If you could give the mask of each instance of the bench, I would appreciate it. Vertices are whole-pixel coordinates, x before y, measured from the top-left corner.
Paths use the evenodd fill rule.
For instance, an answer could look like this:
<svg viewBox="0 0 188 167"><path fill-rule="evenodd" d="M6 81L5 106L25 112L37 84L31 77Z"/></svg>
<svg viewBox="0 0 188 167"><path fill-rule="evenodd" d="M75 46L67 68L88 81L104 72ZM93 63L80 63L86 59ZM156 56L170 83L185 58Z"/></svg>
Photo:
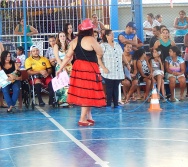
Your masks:
<svg viewBox="0 0 188 167"><path fill-rule="evenodd" d="M119 87L119 95L118 100L121 101L122 100L121 89L122 85L123 86L120 82ZM144 82L142 82L137 85L139 86L144 86L147 84ZM169 80L164 80L164 84L166 85L169 84ZM176 82L177 85L179 83L177 79ZM186 83L188 83L188 79L186 79ZM175 88L174 90L174 96L175 94Z"/></svg>

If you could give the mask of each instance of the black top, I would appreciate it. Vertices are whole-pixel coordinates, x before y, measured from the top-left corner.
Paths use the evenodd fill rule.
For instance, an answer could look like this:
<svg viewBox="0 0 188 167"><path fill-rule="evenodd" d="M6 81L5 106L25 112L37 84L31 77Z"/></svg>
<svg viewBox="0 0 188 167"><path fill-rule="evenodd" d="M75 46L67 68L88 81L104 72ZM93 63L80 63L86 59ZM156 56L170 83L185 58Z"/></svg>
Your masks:
<svg viewBox="0 0 188 167"><path fill-rule="evenodd" d="M160 48L162 51L162 56L163 54L162 61L164 64L165 62L165 58L169 56L169 50L171 46L171 44L167 46L165 46L161 44L160 44L158 48Z"/></svg>
<svg viewBox="0 0 188 167"><path fill-rule="evenodd" d="M74 51L76 55L76 59L81 60L83 60L93 62L98 63L98 58L97 60L96 52L94 50L90 51L86 50L81 47L81 41L83 37L84 36L78 36L78 40L76 48L75 47Z"/></svg>
<svg viewBox="0 0 188 167"><path fill-rule="evenodd" d="M11 68L7 69L3 67L1 63L0 64L2 71L3 69L6 74L10 74L15 71L15 66L14 62L10 63L12 64Z"/></svg>
<svg viewBox="0 0 188 167"><path fill-rule="evenodd" d="M155 43L158 39L156 36L154 36L150 39L149 46L151 49L153 47Z"/></svg>

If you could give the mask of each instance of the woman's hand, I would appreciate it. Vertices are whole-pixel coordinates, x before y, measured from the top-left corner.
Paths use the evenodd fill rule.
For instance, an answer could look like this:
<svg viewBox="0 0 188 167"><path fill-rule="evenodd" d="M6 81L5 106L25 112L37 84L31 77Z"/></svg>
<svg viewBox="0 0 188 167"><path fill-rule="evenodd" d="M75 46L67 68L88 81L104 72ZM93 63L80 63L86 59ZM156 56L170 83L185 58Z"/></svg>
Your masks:
<svg viewBox="0 0 188 167"><path fill-rule="evenodd" d="M8 79L7 80L12 82L15 81L16 77L15 75L9 74L8 75Z"/></svg>
<svg viewBox="0 0 188 167"><path fill-rule="evenodd" d="M106 68L103 69L104 73L108 74L109 72L110 71Z"/></svg>

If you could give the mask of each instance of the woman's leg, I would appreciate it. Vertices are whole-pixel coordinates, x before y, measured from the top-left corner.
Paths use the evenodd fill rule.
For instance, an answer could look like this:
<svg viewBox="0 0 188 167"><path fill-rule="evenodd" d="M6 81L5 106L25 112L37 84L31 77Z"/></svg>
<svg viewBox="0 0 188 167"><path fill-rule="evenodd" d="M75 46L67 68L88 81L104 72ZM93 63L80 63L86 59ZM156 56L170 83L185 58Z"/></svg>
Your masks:
<svg viewBox="0 0 188 167"><path fill-rule="evenodd" d="M157 75L156 78L157 84L157 88L158 92L160 92L162 81L162 76L161 75Z"/></svg>
<svg viewBox="0 0 188 167"><path fill-rule="evenodd" d="M125 79L122 81L123 89L123 93L126 100L126 98L127 94L131 86L131 84L129 80Z"/></svg>
<svg viewBox="0 0 188 167"><path fill-rule="evenodd" d="M184 91L186 86L186 82L185 77L181 76L183 77L178 77L178 79L180 86L180 99L184 99Z"/></svg>
<svg viewBox="0 0 188 167"><path fill-rule="evenodd" d="M134 93L137 88L138 84L138 80L133 80L132 83L131 87L127 95L126 101L128 101L129 100L131 95Z"/></svg>
<svg viewBox="0 0 188 167"><path fill-rule="evenodd" d="M114 85L113 80L109 79L106 79L105 77L106 88L107 102L107 106L111 106L113 91L113 89Z"/></svg>
<svg viewBox="0 0 188 167"><path fill-rule="evenodd" d="M176 78L174 77L169 77L169 88L170 86L171 98L170 96L171 100L174 100L175 99L174 95L174 91L176 82Z"/></svg>
<svg viewBox="0 0 188 167"><path fill-rule="evenodd" d="M12 108L13 104L12 99L10 95L10 90L11 84L7 85L6 87L2 88L2 93L3 91L4 98L7 104L9 109Z"/></svg>
<svg viewBox="0 0 188 167"><path fill-rule="evenodd" d="M119 89L120 80L114 80L114 84L113 87L114 85L113 90L113 99L114 107L118 106L118 97L119 93L118 89Z"/></svg>
<svg viewBox="0 0 188 167"><path fill-rule="evenodd" d="M19 96L21 83L19 80L16 80L12 85L12 92L13 90L12 99L12 105L15 106Z"/></svg>
<svg viewBox="0 0 188 167"><path fill-rule="evenodd" d="M80 119L78 123L80 126L90 126L94 124L95 122L92 118L91 111L91 107L81 107L81 114Z"/></svg>
<svg viewBox="0 0 188 167"><path fill-rule="evenodd" d="M165 97L165 93L164 84L164 79L162 79L161 82L161 92L163 96L163 99Z"/></svg>
<svg viewBox="0 0 188 167"><path fill-rule="evenodd" d="M148 99L147 98L151 89L151 80L147 78L142 79L146 82L146 87L145 92L144 99Z"/></svg>

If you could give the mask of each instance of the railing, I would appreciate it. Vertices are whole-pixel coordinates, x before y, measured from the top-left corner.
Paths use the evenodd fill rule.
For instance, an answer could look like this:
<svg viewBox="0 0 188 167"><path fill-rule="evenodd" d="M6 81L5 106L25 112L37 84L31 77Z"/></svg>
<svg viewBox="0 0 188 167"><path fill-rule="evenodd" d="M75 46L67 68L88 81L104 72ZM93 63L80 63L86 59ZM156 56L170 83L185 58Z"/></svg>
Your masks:
<svg viewBox="0 0 188 167"><path fill-rule="evenodd" d="M0 37L4 46L5 49L11 51L9 52L14 53L16 49L17 46L20 46L24 43L19 41L22 41L18 39L22 36L16 35L1 35ZM33 35L32 38L33 43L39 47L40 51L40 55L44 55L49 45L48 42L48 36L51 35L57 36L57 33L40 33L42 34ZM116 30L112 32L114 32L114 36L116 42L117 41L118 35L121 32L125 30ZM174 28L169 28L171 36L171 39L174 39ZM149 45L150 44L144 44L145 47ZM182 43L176 43L179 44L184 44ZM77 33L76 31L75 34Z"/></svg>

